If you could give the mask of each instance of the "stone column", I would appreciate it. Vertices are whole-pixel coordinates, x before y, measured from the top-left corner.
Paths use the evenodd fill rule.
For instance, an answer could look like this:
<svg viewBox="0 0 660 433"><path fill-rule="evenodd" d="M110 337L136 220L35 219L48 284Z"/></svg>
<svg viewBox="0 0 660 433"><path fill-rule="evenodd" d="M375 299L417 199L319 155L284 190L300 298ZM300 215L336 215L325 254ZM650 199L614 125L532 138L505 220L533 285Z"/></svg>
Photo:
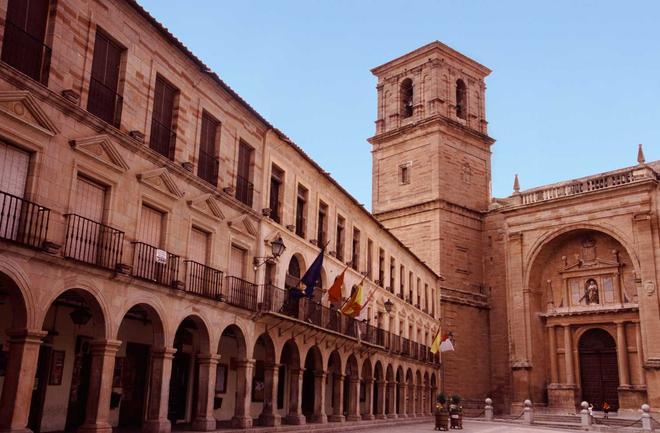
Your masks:
<svg viewBox="0 0 660 433"><path fill-rule="evenodd" d="M558 372L557 355L556 332L556 328L553 324L553 326L548 327L549 347L550 369L550 374L551 378L550 383L554 384L558 383Z"/></svg>
<svg viewBox="0 0 660 433"><path fill-rule="evenodd" d="M0 401L0 431L11 432L26 431L27 427L35 376L37 369L39 350L42 340L48 333L41 330L25 330L15 330L7 332L9 339L9 352L6 369L6 373Z"/></svg>
<svg viewBox="0 0 660 433"><path fill-rule="evenodd" d="M116 354L123 342L116 340L96 340L91 343L91 364L88 396L86 406L86 415L84 423L78 428L78 433L112 433L112 428L109 423L110 399Z"/></svg>
<svg viewBox="0 0 660 433"><path fill-rule="evenodd" d="M397 384L399 392L399 409L398 418L407 418L408 409L407 406L407 400L406 396L407 388L405 382L400 382Z"/></svg>
<svg viewBox="0 0 660 433"><path fill-rule="evenodd" d="M306 423L306 419L302 412L301 404L302 402L302 395L303 375L304 369L296 368L291 368L290 371L289 402L289 411L285 421L289 424L301 425Z"/></svg>
<svg viewBox="0 0 660 433"><path fill-rule="evenodd" d="M362 416L362 420L373 420L375 417L373 413L373 400L374 382L373 378L365 379L365 402L366 412Z"/></svg>
<svg viewBox="0 0 660 433"><path fill-rule="evenodd" d="M145 433L169 433L171 430L171 424L168 418L169 389L172 367L172 361L176 349L167 347L169 348L160 348L152 350L152 357L147 404L146 418L141 429Z"/></svg>
<svg viewBox="0 0 660 433"><path fill-rule="evenodd" d="M386 382L383 380L379 380L375 382L376 390L378 398L376 402L375 413L375 419L386 419L385 411L386 393Z"/></svg>
<svg viewBox="0 0 660 433"><path fill-rule="evenodd" d="M341 374L334 373L333 376L334 383L332 400L333 404L333 414L329 418L330 421L337 422L342 422L346 419L343 414L343 396L344 380L345 376Z"/></svg>
<svg viewBox="0 0 660 433"><path fill-rule="evenodd" d="M566 371L566 384L571 385L575 384L574 374L573 357L573 353L572 336L571 332L570 325L563 325L564 335L564 351Z"/></svg>
<svg viewBox="0 0 660 433"><path fill-rule="evenodd" d="M314 413L312 418L315 423L327 423L328 419L327 415L325 411L326 383L327 373L324 371L315 371L314 374L315 390Z"/></svg>
<svg viewBox="0 0 660 433"><path fill-rule="evenodd" d="M407 385L407 406L406 411L408 418L412 418L416 417L414 404L415 400L415 393L414 386L411 382L411 384Z"/></svg>
<svg viewBox="0 0 660 433"><path fill-rule="evenodd" d="M387 406L387 418L391 419L395 419L399 416L396 412L396 391L397 383L394 381L387 381L386 384L387 393L388 397Z"/></svg>
<svg viewBox="0 0 660 433"><path fill-rule="evenodd" d="M641 327L641 323L636 323L636 342L638 365L640 381L640 385L646 385L646 379L644 367L644 356L642 346Z"/></svg>
<svg viewBox="0 0 660 433"><path fill-rule="evenodd" d="M358 421L360 418L359 396L360 390L360 379L356 376L351 376L349 379L349 395L348 408L346 420L349 421Z"/></svg>
<svg viewBox="0 0 660 433"><path fill-rule="evenodd" d="M197 396L196 413L193 414L192 429L198 431L211 431L216 429L216 420L213 413L213 406L217 367L220 357L219 355L211 354L202 354L197 356L198 368L198 377Z"/></svg>
<svg viewBox="0 0 660 433"><path fill-rule="evenodd" d="M619 385L625 387L630 385L630 376L628 358L628 350L626 338L625 322L616 322L617 332L617 359L618 363Z"/></svg>
<svg viewBox="0 0 660 433"><path fill-rule="evenodd" d="M236 362L237 369L236 374L237 381L236 386L236 397L234 417L232 419L232 426L235 428L241 428L246 429L252 427L252 419L250 415L251 397L252 379L255 362L252 358Z"/></svg>
<svg viewBox="0 0 660 433"><path fill-rule="evenodd" d="M264 365L264 384L265 392L262 412L259 417L259 423L263 426L277 426L281 425L281 416L275 411L277 399L277 386L279 379L279 364L273 363Z"/></svg>

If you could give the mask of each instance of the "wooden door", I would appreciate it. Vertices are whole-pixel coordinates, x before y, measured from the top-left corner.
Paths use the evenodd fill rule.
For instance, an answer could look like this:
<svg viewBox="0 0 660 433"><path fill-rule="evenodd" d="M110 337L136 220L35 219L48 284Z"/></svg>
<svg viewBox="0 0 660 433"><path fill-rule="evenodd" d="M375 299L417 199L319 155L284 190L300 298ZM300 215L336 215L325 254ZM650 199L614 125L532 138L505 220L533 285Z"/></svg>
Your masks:
<svg viewBox="0 0 660 433"><path fill-rule="evenodd" d="M580 373L581 377L582 399L594 405L599 410L606 401L615 412L619 407L618 395L618 367L615 341L607 332L601 329L593 329L584 334L580 339L579 346Z"/></svg>
<svg viewBox="0 0 660 433"><path fill-rule="evenodd" d="M119 415L119 422L120 426L141 426L144 414L145 401L146 379L148 371L148 364L150 347L147 345L129 342L126 348L125 362L122 377L122 397Z"/></svg>
<svg viewBox="0 0 660 433"><path fill-rule="evenodd" d="M246 254L245 250L232 244L231 253L231 257L229 269L231 275L239 278L244 279L245 258Z"/></svg>
<svg viewBox="0 0 660 433"><path fill-rule="evenodd" d="M23 203L21 199L24 198L29 165L30 156L28 152L23 151L0 141L0 192L4 193L0 195L0 238L13 240L17 240L19 236L21 228L21 211L23 207Z"/></svg>
<svg viewBox="0 0 660 433"><path fill-rule="evenodd" d="M74 212L75 216L69 218L67 256L89 263L97 263L101 264L103 244L103 231L101 225L104 215L104 209L106 193L106 188L82 177L78 177L77 182Z"/></svg>

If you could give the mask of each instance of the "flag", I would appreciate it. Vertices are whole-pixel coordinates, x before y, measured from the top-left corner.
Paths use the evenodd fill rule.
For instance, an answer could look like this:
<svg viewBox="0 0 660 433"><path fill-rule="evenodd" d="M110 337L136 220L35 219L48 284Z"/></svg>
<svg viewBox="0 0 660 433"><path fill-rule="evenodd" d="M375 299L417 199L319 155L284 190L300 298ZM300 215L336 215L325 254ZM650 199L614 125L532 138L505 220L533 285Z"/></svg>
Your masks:
<svg viewBox="0 0 660 433"><path fill-rule="evenodd" d="M439 329L434 339L430 348L430 353L435 354L440 350L441 338L441 333L440 329Z"/></svg>
<svg viewBox="0 0 660 433"><path fill-rule="evenodd" d="M305 285L304 294L309 298L313 297L314 290L317 283L320 278L323 263L324 253L323 247L317 257L307 270L301 279L300 282Z"/></svg>
<svg viewBox="0 0 660 433"><path fill-rule="evenodd" d="M359 312L362 305L364 301L363 296L362 283L360 282L357 286L353 286L353 292L351 296L340 310L343 314L351 317L355 317Z"/></svg>
<svg viewBox="0 0 660 433"><path fill-rule="evenodd" d="M365 308L372 299L374 294L375 294L376 289L374 288L367 297L363 304L359 307L358 316L361 319L366 319L365 315L367 310Z"/></svg>
<svg viewBox="0 0 660 433"><path fill-rule="evenodd" d="M344 283L344 277L346 269L344 269L335 279L332 285L328 291L328 298L329 302L336 302L341 300L343 281Z"/></svg>
<svg viewBox="0 0 660 433"><path fill-rule="evenodd" d="M452 339L454 335L450 332L445 335L445 337L439 347L441 352L443 352L454 351L454 347Z"/></svg>

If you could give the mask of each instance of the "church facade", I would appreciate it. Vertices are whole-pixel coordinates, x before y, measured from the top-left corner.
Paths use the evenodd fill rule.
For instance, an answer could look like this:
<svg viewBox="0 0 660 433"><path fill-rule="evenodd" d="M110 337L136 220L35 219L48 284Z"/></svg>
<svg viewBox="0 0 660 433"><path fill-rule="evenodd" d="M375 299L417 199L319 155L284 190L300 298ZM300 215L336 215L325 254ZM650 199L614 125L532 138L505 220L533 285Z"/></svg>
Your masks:
<svg viewBox="0 0 660 433"><path fill-rule="evenodd" d="M658 164L645 162L641 150L636 166L532 190L515 189L510 198L492 199L490 190L492 138L488 136L485 106L487 68L437 41L376 68L378 116L373 138L373 210L369 212L296 144L256 111L134 0L91 2L83 0L0 0L0 431L110 431L114 428L140 428L146 432L170 432L173 424L200 431L225 427L278 426L282 424L410 422L431 415L437 393L458 394L475 403L492 396L501 411L515 410L526 397L553 410L571 410L581 398L631 411L643 401L660 408L657 272L658 264ZM339 313L341 305L359 285L367 303L356 318ZM436 334L452 332L456 350L441 355L430 350ZM339 277L344 279L342 301L329 302L327 291ZM305 272L323 258L315 284L301 284Z"/></svg>
<svg viewBox="0 0 660 433"><path fill-rule="evenodd" d="M511 197L492 198L490 192L492 139L488 136L484 105L488 69L437 41L371 70L378 78L378 114L375 134L370 140L373 152L373 214L441 276L442 328L453 331L457 351L443 356L445 386L476 400L490 394L503 410L519 412L525 399L554 411L573 411L583 399L600 408L605 403L618 410L636 411L646 401L653 407L660 405L658 335L660 331L659 299L656 280L660 265L658 162L647 163L640 144L636 164L622 169L521 191L517 176Z"/></svg>

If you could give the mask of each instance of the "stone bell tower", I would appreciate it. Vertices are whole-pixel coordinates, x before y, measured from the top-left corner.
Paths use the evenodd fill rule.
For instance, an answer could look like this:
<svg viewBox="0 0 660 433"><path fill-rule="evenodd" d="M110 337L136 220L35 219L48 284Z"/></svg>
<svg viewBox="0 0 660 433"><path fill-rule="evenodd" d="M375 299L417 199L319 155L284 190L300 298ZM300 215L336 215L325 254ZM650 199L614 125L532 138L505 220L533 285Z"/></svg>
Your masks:
<svg viewBox="0 0 660 433"><path fill-rule="evenodd" d="M434 270L445 278L441 288L443 328L454 332L456 339L456 351L444 355L445 392L457 392L468 398L482 398L488 391L489 375L488 332L488 297L483 274L483 216L489 205L491 176L490 147L495 141L487 135L487 122L485 116L485 78L490 73L489 69L440 42L435 41L371 70L377 78L378 104L375 135L368 140L372 145L372 209L375 216L397 237Z"/></svg>

